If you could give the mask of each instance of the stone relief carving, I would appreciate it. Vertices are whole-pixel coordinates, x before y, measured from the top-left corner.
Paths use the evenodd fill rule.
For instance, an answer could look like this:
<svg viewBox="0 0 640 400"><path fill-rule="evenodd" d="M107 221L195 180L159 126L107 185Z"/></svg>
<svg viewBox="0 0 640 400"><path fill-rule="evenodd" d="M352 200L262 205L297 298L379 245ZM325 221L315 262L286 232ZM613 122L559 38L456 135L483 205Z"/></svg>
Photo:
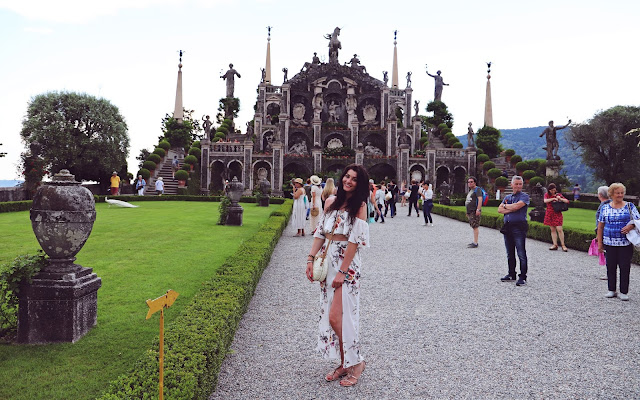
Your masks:
<svg viewBox="0 0 640 400"><path fill-rule="evenodd" d="M371 142L367 142L367 144L364 148L364 154L367 155L383 155L383 153L378 147L371 145Z"/></svg>
<svg viewBox="0 0 640 400"><path fill-rule="evenodd" d="M367 125L375 124L376 120L377 114L378 113L376 107L370 104L369 104L364 107L363 111L364 123Z"/></svg>
<svg viewBox="0 0 640 400"><path fill-rule="evenodd" d="M343 147L343 141L337 138L332 138L334 139L329 140L327 144L327 148L331 148L329 149L335 148L339 148Z"/></svg>
<svg viewBox="0 0 640 400"><path fill-rule="evenodd" d="M302 139L296 139L296 141L289 149L289 153L292 154L306 155L308 152L306 142Z"/></svg>
<svg viewBox="0 0 640 400"><path fill-rule="evenodd" d="M292 112L293 116L293 120L292 121L294 124L306 126L308 124L304 119L306 108L302 103L298 103L294 104Z"/></svg>
<svg viewBox="0 0 640 400"><path fill-rule="evenodd" d="M267 169L263 167L260 167L257 172L257 176L259 181L265 179L267 179L268 173Z"/></svg>
<svg viewBox="0 0 640 400"><path fill-rule="evenodd" d="M328 107L329 118L329 122L336 123L338 122L339 118L338 112L337 110L339 106L340 105L333 101L332 100Z"/></svg>

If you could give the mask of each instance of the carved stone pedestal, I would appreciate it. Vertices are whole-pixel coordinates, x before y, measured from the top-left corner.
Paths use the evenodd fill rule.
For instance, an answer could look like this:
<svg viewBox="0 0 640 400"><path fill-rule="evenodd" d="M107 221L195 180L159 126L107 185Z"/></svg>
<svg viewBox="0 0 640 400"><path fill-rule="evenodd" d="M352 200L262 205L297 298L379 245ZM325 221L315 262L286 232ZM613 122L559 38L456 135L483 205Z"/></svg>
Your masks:
<svg viewBox="0 0 640 400"><path fill-rule="evenodd" d="M91 269L74 264L69 273L41 272L34 277L31 284L22 285L19 300L19 311L18 342L31 344L59 342L76 342L86 334L97 322L97 292L101 285L101 280Z"/></svg>
<svg viewBox="0 0 640 400"><path fill-rule="evenodd" d="M559 161L553 160L549 160L547 161L546 170L546 176L551 177L555 177L559 176L560 165Z"/></svg>
<svg viewBox="0 0 640 400"><path fill-rule="evenodd" d="M232 181L227 188L227 195L231 202L227 209L228 214L226 220L225 225L230 225L241 226L243 221L242 219L243 213L243 207L238 204L241 196L244 189L244 185L236 179L238 177L234 177Z"/></svg>
<svg viewBox="0 0 640 400"><path fill-rule="evenodd" d="M227 208L228 212L225 226L226 225L242 226L243 222L243 207L239 205L231 205Z"/></svg>

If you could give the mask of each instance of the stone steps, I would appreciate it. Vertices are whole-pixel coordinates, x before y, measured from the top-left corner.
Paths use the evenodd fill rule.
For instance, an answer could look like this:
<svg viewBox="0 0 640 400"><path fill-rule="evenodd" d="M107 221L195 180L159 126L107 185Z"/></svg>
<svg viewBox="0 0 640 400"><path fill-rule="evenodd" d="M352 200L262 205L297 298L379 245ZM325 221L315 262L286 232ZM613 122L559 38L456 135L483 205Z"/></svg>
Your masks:
<svg viewBox="0 0 640 400"><path fill-rule="evenodd" d="M155 174L148 181L144 191L144 195L151 196L156 196L155 183L158 177L162 177L164 184L164 194L176 195L178 192L178 182L173 180L173 176L172 163L174 155L178 156L180 169L183 166L184 154L183 152L177 152L171 149L160 165Z"/></svg>

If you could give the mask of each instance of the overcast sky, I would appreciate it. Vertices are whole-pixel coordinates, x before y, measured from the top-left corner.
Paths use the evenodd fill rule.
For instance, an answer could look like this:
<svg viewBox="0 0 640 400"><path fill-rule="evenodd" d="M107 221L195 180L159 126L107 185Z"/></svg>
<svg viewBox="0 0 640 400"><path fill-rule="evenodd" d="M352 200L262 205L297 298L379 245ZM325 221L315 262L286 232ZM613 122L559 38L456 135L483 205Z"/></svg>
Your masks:
<svg viewBox="0 0 640 400"><path fill-rule="evenodd" d="M242 103L237 126L251 121L261 69L265 62L267 26L273 25L271 47L272 82L282 84L282 67L287 67L291 78L314 53L328 60L328 41L322 37L338 26L342 28L340 62L345 63L356 53L371 75L381 79L384 69L391 74L394 30L398 30L399 86L405 87L407 71L412 71L412 88L422 110L433 97L433 79L425 75L425 63L432 74L441 69L445 84L443 99L455 119L454 134L463 135L470 121L477 130L483 123L487 60L492 62L493 123L498 129L542 126L552 119L563 125L569 117L575 122L586 121L598 111L617 105L640 105L640 92L638 39L640 35L640 2L636 0L591 1L541 0L534 2L500 1L332 1L310 2L267 0L191 0L125 0L93 1L81 0L31 1L0 0L0 109L4 117L0 135L1 151L9 154L0 160L0 179L19 179L18 158L24 147L18 134L31 97L50 91L75 91L105 98L119 108L128 125L130 138L129 172L137 172L136 156L142 148L154 149L164 115L173 111L179 49L183 49L183 96L185 108L194 109L197 116L216 114L219 99L225 95L225 82L218 76L231 62L242 76L236 79L236 95Z"/></svg>

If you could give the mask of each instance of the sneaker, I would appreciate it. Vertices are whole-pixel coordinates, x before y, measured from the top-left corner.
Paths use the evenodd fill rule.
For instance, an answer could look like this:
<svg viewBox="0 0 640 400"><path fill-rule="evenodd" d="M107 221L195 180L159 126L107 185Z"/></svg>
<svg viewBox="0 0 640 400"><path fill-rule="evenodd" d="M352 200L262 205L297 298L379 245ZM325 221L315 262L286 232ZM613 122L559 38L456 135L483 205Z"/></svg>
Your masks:
<svg viewBox="0 0 640 400"><path fill-rule="evenodd" d="M608 291L606 295L604 296L607 298L612 298L616 297L616 292L612 291Z"/></svg>
<svg viewBox="0 0 640 400"><path fill-rule="evenodd" d="M467 245L467 248L477 248L478 246L478 244L476 243L471 243Z"/></svg>
<svg viewBox="0 0 640 400"><path fill-rule="evenodd" d="M434 226L433 223L430 223L430 226Z"/></svg>
<svg viewBox="0 0 640 400"><path fill-rule="evenodd" d="M618 297L619 297L620 300L624 301L628 301L629 299L629 298L628 294L620 293Z"/></svg>
<svg viewBox="0 0 640 400"><path fill-rule="evenodd" d="M516 280L515 276L507 275L506 275L500 279L503 282L512 281Z"/></svg>
<svg viewBox="0 0 640 400"><path fill-rule="evenodd" d="M424 223L420 224L423 226L427 226L427 223L422 222Z"/></svg>
<svg viewBox="0 0 640 400"><path fill-rule="evenodd" d="M526 284L526 280L520 278L516 283L516 286L525 286Z"/></svg>
<svg viewBox="0 0 640 400"><path fill-rule="evenodd" d="M608 280L608 276L606 275L602 276L598 279L603 280Z"/></svg>

